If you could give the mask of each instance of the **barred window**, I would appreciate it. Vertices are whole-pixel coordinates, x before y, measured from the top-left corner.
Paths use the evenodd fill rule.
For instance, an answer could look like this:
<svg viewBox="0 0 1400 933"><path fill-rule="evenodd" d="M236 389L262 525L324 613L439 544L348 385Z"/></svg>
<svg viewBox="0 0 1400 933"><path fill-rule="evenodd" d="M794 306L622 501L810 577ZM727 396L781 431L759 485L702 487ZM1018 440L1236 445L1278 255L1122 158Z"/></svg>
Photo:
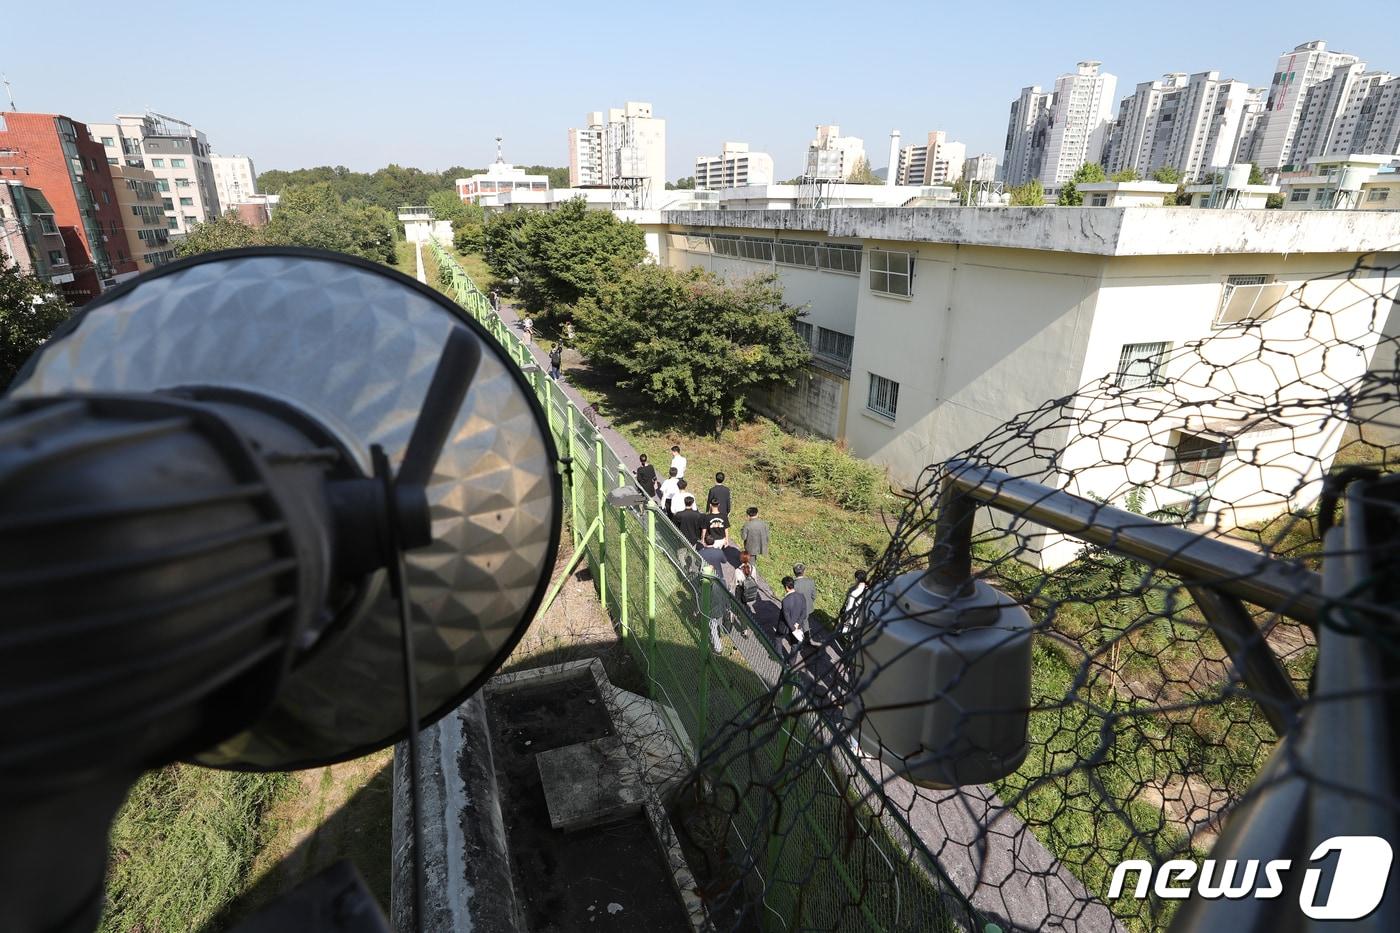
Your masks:
<svg viewBox="0 0 1400 933"><path fill-rule="evenodd" d="M778 263L797 266L817 267L816 244L811 242L796 240L777 240L774 249L775 258Z"/></svg>
<svg viewBox="0 0 1400 933"><path fill-rule="evenodd" d="M1164 342L1123 344L1115 380L1118 387L1129 388L1160 385L1164 383L1163 364L1169 345Z"/></svg>
<svg viewBox="0 0 1400 933"><path fill-rule="evenodd" d="M810 349L813 342L813 324L799 320L795 322L795 328L797 332Z"/></svg>
<svg viewBox="0 0 1400 933"><path fill-rule="evenodd" d="M861 267L861 260L862 248L858 245L827 243L816 248L816 258L818 267L825 270L847 274L859 274Z"/></svg>
<svg viewBox="0 0 1400 933"><path fill-rule="evenodd" d="M852 360L853 350L853 336L818 326L816 352L820 355L848 364Z"/></svg>
<svg viewBox="0 0 1400 933"><path fill-rule="evenodd" d="M743 237L740 243L740 253L743 258L766 262L773 262L773 241L765 238Z"/></svg>
<svg viewBox="0 0 1400 933"><path fill-rule="evenodd" d="M872 411L886 418L895 419L898 401L899 383L876 374L870 373L868 407Z"/></svg>
<svg viewBox="0 0 1400 933"><path fill-rule="evenodd" d="M899 251L869 250L870 289L874 292L904 297L910 296L914 259L911 253Z"/></svg>

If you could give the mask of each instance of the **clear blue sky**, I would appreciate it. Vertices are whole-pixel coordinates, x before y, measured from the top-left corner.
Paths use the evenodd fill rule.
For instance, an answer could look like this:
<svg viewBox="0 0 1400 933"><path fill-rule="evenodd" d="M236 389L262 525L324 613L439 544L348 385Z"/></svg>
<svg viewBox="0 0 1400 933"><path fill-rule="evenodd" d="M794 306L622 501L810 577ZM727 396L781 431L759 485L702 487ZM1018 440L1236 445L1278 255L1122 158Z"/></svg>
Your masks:
<svg viewBox="0 0 1400 933"><path fill-rule="evenodd" d="M1164 72L1212 70L1266 86L1279 53L1311 38L1362 56L1373 67L1400 72L1400 37L1378 4L1333 18L1324 3L1283 0L1228 12L1184 4L1139 14L1132 6L1084 2L967 4L882 2L615 3L458 3L262 0L121 4L60 1L16 4L3 17L0 61L21 110L63 112L89 123L148 108L189 120L205 131L218 152L251 154L259 170L337 163L364 171L392 162L432 169L487 164L500 133L510 162L564 165L567 160L566 128L579 124L584 112L646 100L667 120L669 177L689 175L695 155L716 151L723 140L741 140L773 155L779 178L796 174L815 123L839 123L844 133L864 137L873 167L885 165L889 130L898 126L907 142L941 127L976 152L1001 153L1009 103L1026 84L1047 86L1081 59L1099 59L1119 80L1119 96ZM710 27L693 26L696 9L708 10ZM167 43L180 31L189 41Z"/></svg>

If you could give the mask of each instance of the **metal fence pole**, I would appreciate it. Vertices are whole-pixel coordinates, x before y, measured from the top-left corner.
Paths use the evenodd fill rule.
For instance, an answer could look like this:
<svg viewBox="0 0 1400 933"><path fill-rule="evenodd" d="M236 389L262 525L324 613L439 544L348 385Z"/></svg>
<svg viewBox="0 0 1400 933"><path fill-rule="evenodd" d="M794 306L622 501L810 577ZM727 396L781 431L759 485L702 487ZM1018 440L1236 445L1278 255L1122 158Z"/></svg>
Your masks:
<svg viewBox="0 0 1400 933"><path fill-rule="evenodd" d="M648 641L647 659L649 664L655 656L656 644L655 556L656 548L656 509L649 506L646 510L647 540L646 560L647 586L647 607Z"/></svg>
<svg viewBox="0 0 1400 933"><path fill-rule="evenodd" d="M606 500L603 460L603 445L602 438L594 429L594 475L596 483L597 507L597 514L601 518L604 512ZM606 538L605 534L600 536L598 544L598 556L597 578L601 603L606 611L608 605L607 598L607 559Z"/></svg>
<svg viewBox="0 0 1400 933"><path fill-rule="evenodd" d="M620 582L620 620L621 634L624 639L629 636L629 590L628 567L628 538L625 509L618 509L619 527L619 551L618 562ZM619 463L619 487L627 486L628 475L625 468Z"/></svg>
<svg viewBox="0 0 1400 933"><path fill-rule="evenodd" d="M569 459L569 490L571 513L571 526L574 548L579 548L579 521L577 495L577 481L576 476L578 463L575 450L575 407L571 405L566 409L567 421L566 429L567 449L567 455Z"/></svg>

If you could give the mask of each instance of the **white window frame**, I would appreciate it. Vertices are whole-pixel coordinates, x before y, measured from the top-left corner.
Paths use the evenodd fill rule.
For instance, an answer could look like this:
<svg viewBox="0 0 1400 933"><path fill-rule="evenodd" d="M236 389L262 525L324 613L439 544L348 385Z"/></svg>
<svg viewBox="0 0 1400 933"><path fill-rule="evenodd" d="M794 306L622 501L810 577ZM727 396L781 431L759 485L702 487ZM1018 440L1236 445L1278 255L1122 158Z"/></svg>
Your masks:
<svg viewBox="0 0 1400 933"><path fill-rule="evenodd" d="M904 299L912 298L912 283L915 258L913 252L872 249L868 250L869 260L867 264L869 272L868 285L871 292ZM895 287L897 283L902 284L902 289Z"/></svg>
<svg viewBox="0 0 1400 933"><path fill-rule="evenodd" d="M1286 293L1288 285L1277 282L1272 275L1259 273L1229 275L1223 284L1221 297L1213 323L1214 327L1228 327L1266 320L1272 317Z"/></svg>
<svg viewBox="0 0 1400 933"><path fill-rule="evenodd" d="M1114 379L1116 386L1125 389L1148 388L1160 386L1165 383L1164 364L1171 347L1170 342L1157 341L1121 345L1119 363Z"/></svg>
<svg viewBox="0 0 1400 933"><path fill-rule="evenodd" d="M867 410L888 421L895 421L897 414L899 387L898 382L871 372L869 376L869 385L867 401Z"/></svg>

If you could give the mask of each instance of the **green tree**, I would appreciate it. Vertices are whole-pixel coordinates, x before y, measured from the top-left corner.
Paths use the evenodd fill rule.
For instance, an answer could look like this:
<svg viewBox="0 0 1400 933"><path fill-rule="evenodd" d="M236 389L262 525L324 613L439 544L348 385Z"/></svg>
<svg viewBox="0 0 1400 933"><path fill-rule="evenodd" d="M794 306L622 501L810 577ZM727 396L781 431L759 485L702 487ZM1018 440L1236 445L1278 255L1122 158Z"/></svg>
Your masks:
<svg viewBox="0 0 1400 933"><path fill-rule="evenodd" d="M970 186L968 180L960 176L952 182L953 191L959 204L966 206L970 203Z"/></svg>
<svg viewBox="0 0 1400 933"><path fill-rule="evenodd" d="M268 243L315 247L346 253L370 260L391 263L395 262L397 225L394 215L388 210L360 199L341 201L332 186L325 182L286 189L265 230L265 236Z"/></svg>
<svg viewBox="0 0 1400 933"><path fill-rule="evenodd" d="M519 293L528 308L543 313L562 312L583 297L595 295L605 279L624 273L644 261L647 255L644 234L635 223L620 221L611 211L589 210L583 198L577 198L552 211L538 214L525 228L526 267L522 275Z"/></svg>
<svg viewBox="0 0 1400 933"><path fill-rule="evenodd" d="M695 188L695 180L693 176L686 176L678 179L675 183L666 182L666 190L690 190Z"/></svg>
<svg viewBox="0 0 1400 933"><path fill-rule="evenodd" d="M1248 184L1253 185L1261 185L1268 184L1267 177L1258 164L1251 162Z"/></svg>
<svg viewBox="0 0 1400 933"><path fill-rule="evenodd" d="M1083 202L1083 198L1076 187L1080 184L1106 181L1106 177L1102 166L1097 163L1085 163L1077 169L1069 182L1061 187L1057 202L1061 206L1080 206Z"/></svg>
<svg viewBox="0 0 1400 933"><path fill-rule="evenodd" d="M261 229L246 224L233 212L228 212L214 221L197 224L185 238L176 244L176 252L181 257L225 249L262 245L266 241Z"/></svg>
<svg viewBox="0 0 1400 933"><path fill-rule="evenodd" d="M661 410L672 411L719 434L727 423L741 415L747 397L757 388L791 380L810 359L810 349L794 328L800 310L785 303L776 274L755 276L730 284L704 269L678 270L647 264L604 282L596 296L585 297L575 308L580 348L591 360L618 370L619 384L642 394Z"/></svg>
<svg viewBox="0 0 1400 933"><path fill-rule="evenodd" d="M881 180L872 171L868 161L863 155L855 160L847 177L846 182L853 184L880 184Z"/></svg>
<svg viewBox="0 0 1400 933"><path fill-rule="evenodd" d="M1181 171L1174 166L1167 165L1159 168L1152 173L1152 180L1160 183L1167 184L1178 185L1183 182L1183 175Z"/></svg>
<svg viewBox="0 0 1400 933"><path fill-rule="evenodd" d="M427 206L431 209L434 219L451 221L455 232L460 225L470 222L472 215L471 207L480 213L480 208L464 203L454 190L448 191L434 191L427 199Z"/></svg>
<svg viewBox="0 0 1400 933"><path fill-rule="evenodd" d="M1265 206L1266 209L1282 209L1284 205L1284 196L1280 193L1274 193L1267 196Z"/></svg>
<svg viewBox="0 0 1400 933"><path fill-rule="evenodd" d="M527 247L530 226L545 215L536 212L518 211L506 211L491 215L484 224L482 238L482 251L488 266L495 277L505 283L517 282L528 274L529 262Z"/></svg>
<svg viewBox="0 0 1400 933"><path fill-rule="evenodd" d="M1038 179L1032 179L1020 185L1014 186L1010 191L1010 206L1043 206L1045 203L1043 187Z"/></svg>
<svg viewBox="0 0 1400 933"><path fill-rule="evenodd" d="M57 327L70 316L71 310L67 302L46 283L23 271L4 254L0 254L0 390L5 389L17 374L25 362L50 336Z"/></svg>
<svg viewBox="0 0 1400 933"><path fill-rule="evenodd" d="M1113 174L1109 180L1116 182L1132 182L1140 180L1140 176L1136 170L1130 168Z"/></svg>

